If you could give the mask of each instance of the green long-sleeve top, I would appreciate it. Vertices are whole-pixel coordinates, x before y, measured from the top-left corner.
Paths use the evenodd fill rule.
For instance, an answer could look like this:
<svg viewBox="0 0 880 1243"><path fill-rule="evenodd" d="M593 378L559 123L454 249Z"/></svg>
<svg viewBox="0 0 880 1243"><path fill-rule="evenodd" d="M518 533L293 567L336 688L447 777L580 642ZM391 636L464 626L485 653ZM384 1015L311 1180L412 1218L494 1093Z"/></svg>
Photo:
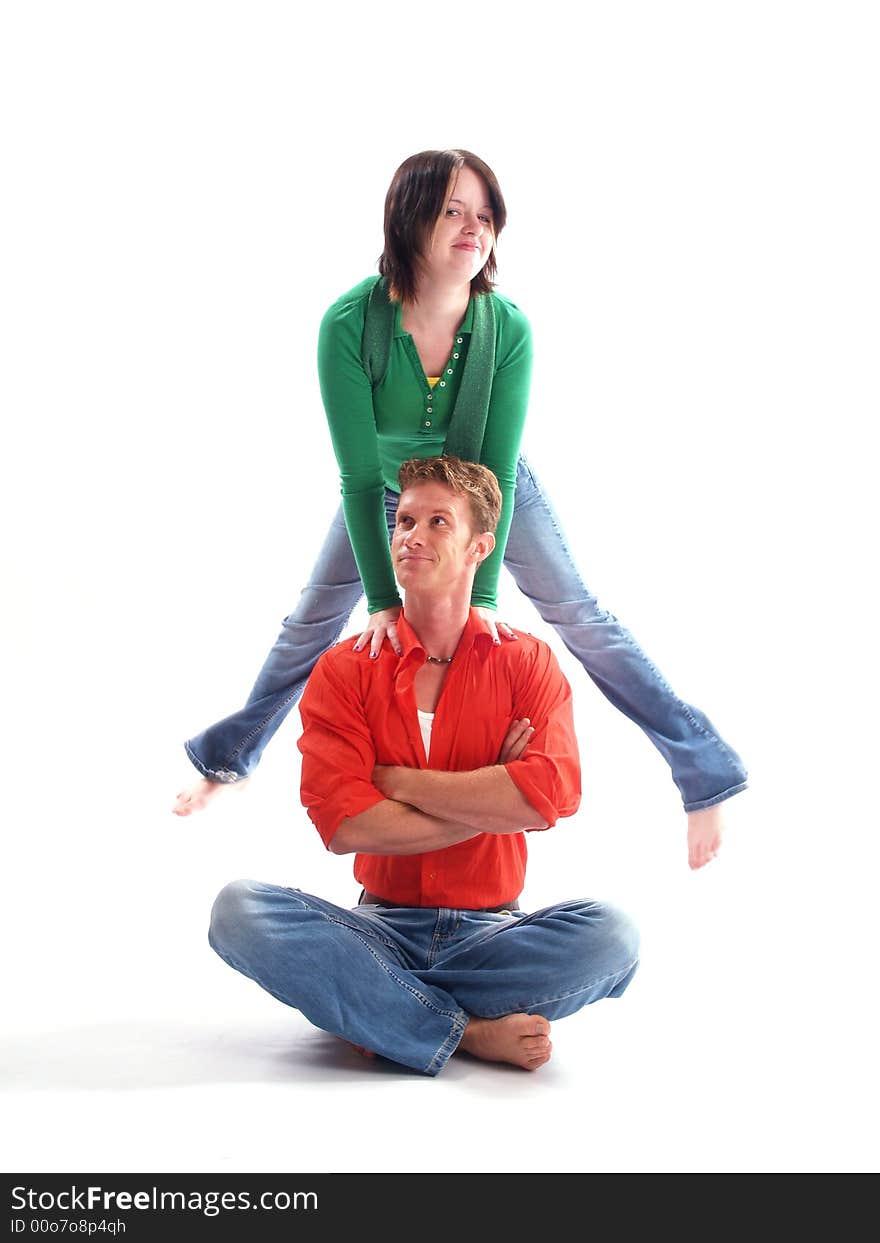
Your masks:
<svg viewBox="0 0 880 1243"><path fill-rule="evenodd" d="M385 375L374 391L362 360L362 340L367 301L376 279L373 275L337 299L322 318L318 343L319 384L341 477L344 517L371 613L400 604L391 561L384 507L384 487L399 491L397 473L404 459L441 455L473 328L473 297L455 337L453 349L438 383L431 389L411 335L402 329L400 303L396 304L390 356ZM478 568L471 597L474 606L497 607L497 585L513 511L517 461L527 407L533 354L530 325L515 303L492 291L494 305L496 339L494 376L480 461L496 475L504 498L494 552Z"/></svg>

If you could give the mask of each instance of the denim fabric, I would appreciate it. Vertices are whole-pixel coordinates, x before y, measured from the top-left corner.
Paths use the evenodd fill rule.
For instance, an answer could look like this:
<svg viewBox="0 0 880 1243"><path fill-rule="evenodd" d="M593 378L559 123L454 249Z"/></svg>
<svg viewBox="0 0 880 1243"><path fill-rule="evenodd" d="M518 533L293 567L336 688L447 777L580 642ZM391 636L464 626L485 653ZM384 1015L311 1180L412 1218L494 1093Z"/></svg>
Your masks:
<svg viewBox="0 0 880 1243"><path fill-rule="evenodd" d="M714 805L745 788L747 773L738 755L723 741L705 714L679 699L630 634L613 615L603 610L581 579L557 517L538 480L524 459L518 463L515 505L504 561L519 587L579 661L604 695L630 719L639 725L669 763L687 812ZM249 775L258 762L263 749L299 697L318 657L338 639L363 592L340 508L334 520L311 577L294 613L287 618L245 706L184 744L190 758L201 773L212 780L233 782ZM391 531L398 498L394 492L386 491L386 511Z"/></svg>
<svg viewBox="0 0 880 1243"><path fill-rule="evenodd" d="M535 1013L554 1021L603 998L622 995L638 966L638 935L629 918L611 906L589 901L568 901L530 914L365 905L348 910L301 891L243 879L225 886L212 909L209 942L222 959L286 1004L297 1009L316 1026L427 1075L437 1075L457 1047L469 1017L498 1018L511 1013Z"/></svg>
<svg viewBox="0 0 880 1243"><path fill-rule="evenodd" d="M544 621L550 623L602 693L631 720L638 724L666 759L688 812L715 805L745 788L747 774L739 756L722 740L707 716L679 698L629 633L610 612L603 610L583 582L558 519L542 487L525 460L519 460L515 510L504 561L521 591L529 598Z"/></svg>

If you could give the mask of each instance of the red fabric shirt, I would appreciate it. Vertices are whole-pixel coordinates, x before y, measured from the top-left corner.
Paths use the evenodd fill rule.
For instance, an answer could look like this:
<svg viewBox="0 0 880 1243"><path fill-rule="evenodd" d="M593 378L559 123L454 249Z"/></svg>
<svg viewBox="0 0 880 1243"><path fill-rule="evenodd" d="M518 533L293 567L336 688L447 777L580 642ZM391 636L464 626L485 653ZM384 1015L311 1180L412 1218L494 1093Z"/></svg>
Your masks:
<svg viewBox="0 0 880 1243"><path fill-rule="evenodd" d="M415 706L414 679L427 654L402 614L397 633L405 653L399 659L386 640L377 659L353 651L354 637L341 642L322 656L309 679L300 707L304 729L298 745L303 755L300 798L327 846L341 822L383 801L385 797L370 781L376 764L448 771L467 771L495 764L511 721L528 716L535 731L524 757L504 766L523 796L549 825L576 812L580 799L580 767L572 716L570 688L547 644L520 631L516 640L495 645L472 609L447 674L435 712L428 761L426 757ZM527 853L524 832L509 834L483 834L440 850L410 855L356 854L353 875L367 891L404 905L470 909L500 905L518 897L523 887Z"/></svg>

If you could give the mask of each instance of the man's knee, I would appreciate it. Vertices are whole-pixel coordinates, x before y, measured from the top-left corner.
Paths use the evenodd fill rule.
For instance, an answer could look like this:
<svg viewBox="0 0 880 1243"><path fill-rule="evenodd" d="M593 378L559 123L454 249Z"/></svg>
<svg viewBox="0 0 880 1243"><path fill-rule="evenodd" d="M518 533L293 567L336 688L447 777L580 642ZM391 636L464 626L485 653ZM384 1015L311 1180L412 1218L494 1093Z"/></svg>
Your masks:
<svg viewBox="0 0 880 1243"><path fill-rule="evenodd" d="M601 921L608 943L615 947L622 958L630 962L638 958L640 939L638 930L634 922L624 911L610 904L598 904L602 911Z"/></svg>
<svg viewBox="0 0 880 1243"><path fill-rule="evenodd" d="M209 931L209 944L220 953L239 943L253 921L256 907L256 895L261 883L247 878L233 881L224 886L216 898L212 908Z"/></svg>
<svg viewBox="0 0 880 1243"><path fill-rule="evenodd" d="M638 963L640 938L638 930L632 919L621 909L611 904L591 900L569 904L580 932L584 951L594 963L599 958L607 975L632 976Z"/></svg>
<svg viewBox="0 0 880 1243"><path fill-rule="evenodd" d="M611 954L618 961L621 978L616 991L619 995L628 984L636 970L639 961L640 939L639 931L632 919L623 911L613 906L605 905L605 914L608 941L611 947Z"/></svg>

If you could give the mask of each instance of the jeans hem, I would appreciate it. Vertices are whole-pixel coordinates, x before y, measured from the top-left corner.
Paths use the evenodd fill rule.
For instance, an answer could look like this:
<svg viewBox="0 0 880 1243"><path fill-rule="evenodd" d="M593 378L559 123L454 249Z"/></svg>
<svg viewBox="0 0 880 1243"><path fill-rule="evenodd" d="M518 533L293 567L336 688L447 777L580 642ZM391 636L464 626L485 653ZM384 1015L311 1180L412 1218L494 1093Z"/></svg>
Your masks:
<svg viewBox="0 0 880 1243"><path fill-rule="evenodd" d="M189 742L183 744L188 757L199 772L206 780L220 784L233 784L246 778L247 773L239 773L230 769L213 770L207 767L198 757L191 748Z"/></svg>
<svg viewBox="0 0 880 1243"><path fill-rule="evenodd" d="M686 813L702 810L716 805L739 793L747 788L747 780L729 788L725 791L707 799L687 802L684 803L684 809Z"/></svg>
<svg viewBox="0 0 880 1243"><path fill-rule="evenodd" d="M424 1070L427 1075L435 1076L441 1071L460 1043L470 1017L462 1010L459 1015L454 1019L453 1028Z"/></svg>

